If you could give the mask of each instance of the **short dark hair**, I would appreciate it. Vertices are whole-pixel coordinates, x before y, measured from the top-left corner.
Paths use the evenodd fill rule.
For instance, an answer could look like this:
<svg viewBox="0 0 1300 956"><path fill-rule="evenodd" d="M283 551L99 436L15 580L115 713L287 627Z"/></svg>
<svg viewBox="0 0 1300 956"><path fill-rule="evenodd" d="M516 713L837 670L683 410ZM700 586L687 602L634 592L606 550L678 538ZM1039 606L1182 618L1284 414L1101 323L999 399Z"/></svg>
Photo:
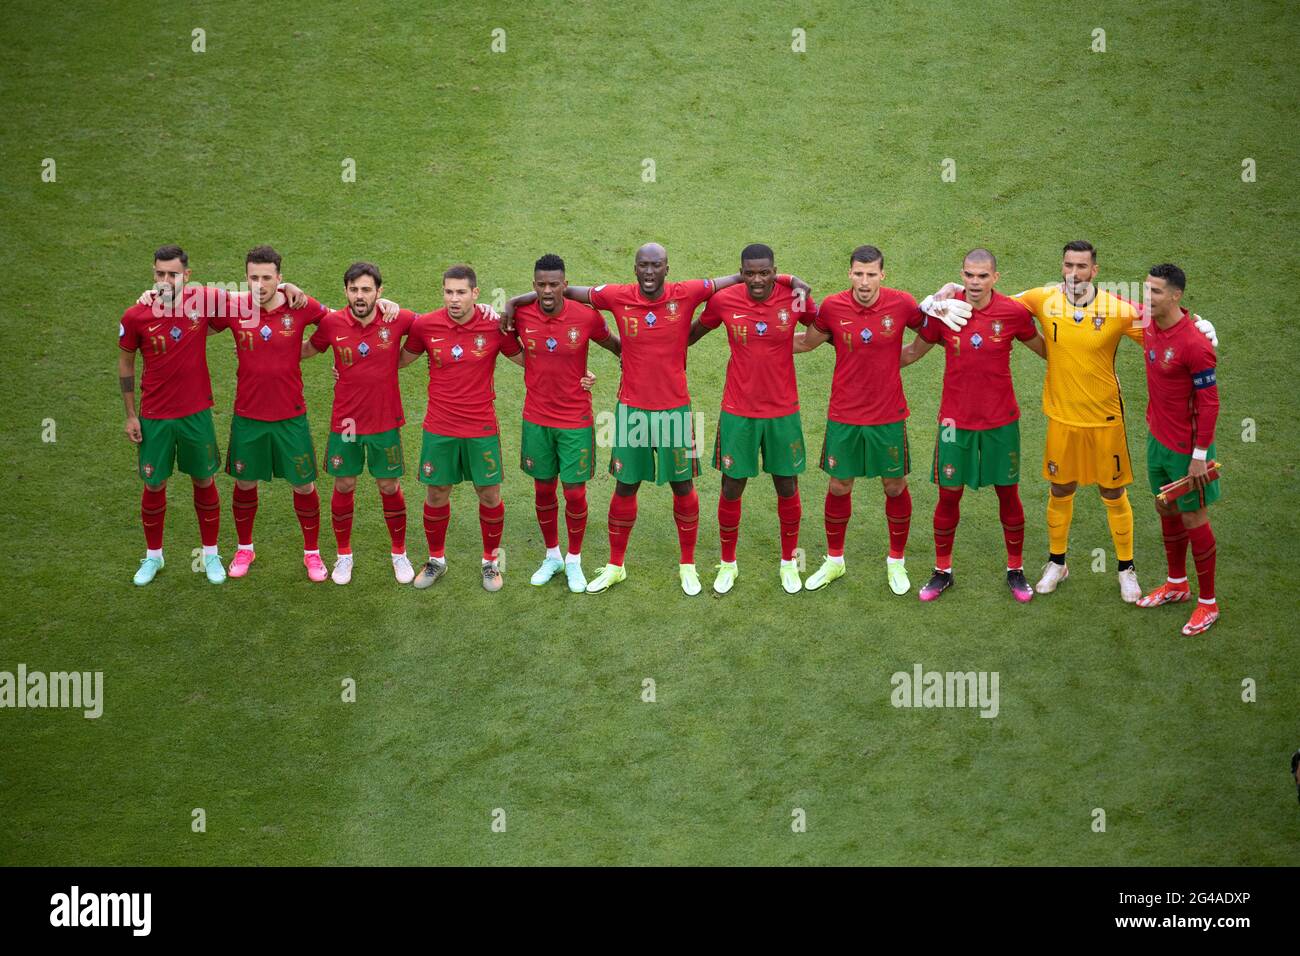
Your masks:
<svg viewBox="0 0 1300 956"><path fill-rule="evenodd" d="M1092 262L1096 264L1096 251L1093 245L1089 242L1085 240L1075 240L1065 244L1062 251L1062 256L1067 252L1086 252L1090 253Z"/></svg>
<svg viewBox="0 0 1300 956"><path fill-rule="evenodd" d="M565 264L563 259L559 256L555 254L545 254L535 261L534 271L557 271L561 273L565 273Z"/></svg>
<svg viewBox="0 0 1300 956"><path fill-rule="evenodd" d="M775 258L774 253L770 246L762 243L752 243L743 248L740 255L741 262L766 259L770 261L775 265Z"/></svg>
<svg viewBox="0 0 1300 956"><path fill-rule="evenodd" d="M282 259L279 253L272 247L268 245L259 245L250 250L246 256L246 266L253 263L266 264L273 264L278 272L280 271Z"/></svg>
<svg viewBox="0 0 1300 956"><path fill-rule="evenodd" d="M1154 265L1149 271L1149 276L1162 279L1179 290L1186 290L1186 276L1183 270L1176 265L1168 263Z"/></svg>
<svg viewBox="0 0 1300 956"><path fill-rule="evenodd" d="M462 264L458 264L452 266L445 271L442 276L443 280L452 279L465 279L469 281L471 288L477 288L477 278L474 269L468 265Z"/></svg>
<svg viewBox="0 0 1300 956"><path fill-rule="evenodd" d="M963 258L963 264L968 261L985 262L989 262L993 271L997 272L997 263L995 255L986 248L978 247L969 251Z"/></svg>
<svg viewBox="0 0 1300 956"><path fill-rule="evenodd" d="M884 256L882 251L873 245L867 244L856 247L851 254L849 264L851 268L854 262L860 262L866 264L875 262L879 262L882 270L884 269Z"/></svg>
<svg viewBox="0 0 1300 956"><path fill-rule="evenodd" d="M345 289L362 276L370 276L374 281L376 288L382 287L382 279L380 271L376 265L363 261L359 261L352 264L344 274L343 280Z"/></svg>
<svg viewBox="0 0 1300 956"><path fill-rule="evenodd" d="M156 250L154 256L154 261L168 261L174 259L179 259L184 267L188 265L188 256L179 245L169 244L161 247Z"/></svg>

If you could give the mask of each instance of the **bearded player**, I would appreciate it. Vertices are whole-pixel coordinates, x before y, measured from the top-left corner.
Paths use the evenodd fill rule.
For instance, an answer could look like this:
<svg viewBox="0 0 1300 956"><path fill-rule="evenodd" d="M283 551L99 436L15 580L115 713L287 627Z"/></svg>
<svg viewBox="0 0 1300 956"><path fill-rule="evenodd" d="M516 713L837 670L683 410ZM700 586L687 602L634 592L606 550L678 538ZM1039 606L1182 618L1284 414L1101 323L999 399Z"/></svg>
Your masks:
<svg viewBox="0 0 1300 956"><path fill-rule="evenodd" d="M926 319L921 307L909 293L884 286L884 255L876 246L862 245L852 251L849 262L850 288L823 299L814 322L795 345L795 352L807 351L829 341L835 350L835 364L820 465L830 478L823 512L827 543L827 560L805 581L806 590L817 590L846 574L844 554L847 526L852 513L852 491L857 477L881 478L889 539L886 567L888 584L894 594L906 594L911 588L904 559L913 508L906 477L911 467L906 422L909 413L900 376L904 329L919 329ZM948 299L942 309L969 317L970 307L961 299Z"/></svg>
<svg viewBox="0 0 1300 956"><path fill-rule="evenodd" d="M411 326L399 362L399 368L414 362L419 355L428 355L429 385L418 478L426 487L424 524L430 557L413 582L420 590L434 585L446 572L445 541L450 515L451 487L469 479L479 499L479 518L482 543L482 586L491 593L504 586L499 552L505 511L501 497L502 459L493 378L498 353L522 366L521 347L513 335L505 333L495 312L477 305L478 291L476 272L468 265L455 265L443 272L443 308L419 316Z"/></svg>
<svg viewBox="0 0 1300 956"><path fill-rule="evenodd" d="M1145 608L1191 600L1186 570L1186 553L1189 540L1200 587L1197 606L1181 633L1192 636L1208 630L1220 616L1215 594L1216 540L1210 524L1207 506L1220 498L1219 479L1210 480L1208 462L1215 460L1214 431L1219 409L1216 354L1210 342L1199 332L1181 301L1187 283L1183 270L1170 263L1152 267L1144 288L1151 320L1143 326L1144 363L1149 394L1147 453L1149 482L1156 495L1164 484L1190 477L1192 489L1171 503L1157 499L1168 563L1167 581L1137 602Z"/></svg>
<svg viewBox="0 0 1300 956"><path fill-rule="evenodd" d="M341 586L350 582L354 564L351 539L357 478L367 466L377 486L391 543L391 562L397 583L410 584L415 576L405 546L407 511L400 480L405 471L400 429L405 423L398 378L401 343L417 317L411 310L401 310L390 320L382 319L377 304L382 294L382 277L377 265L357 261L346 270L343 281L349 307L328 313L301 351L304 360L332 348L336 375L331 423L324 464L326 473L334 477L331 513L338 554L330 577Z"/></svg>
<svg viewBox="0 0 1300 956"><path fill-rule="evenodd" d="M620 343L597 310L563 296L567 283L563 258L549 253L536 260L533 276L534 301L521 301L513 308L514 330L523 349L525 391L520 458L521 469L534 480L536 515L546 551L543 561L531 579L532 586L544 586L562 569L570 592L586 592L587 582L580 559L587 520L586 482L595 475L595 444L590 387L584 383L590 342L619 356ZM563 486L568 552L560 556L558 526L557 479Z"/></svg>
<svg viewBox="0 0 1300 956"><path fill-rule="evenodd" d="M1133 513L1126 489L1132 480L1121 391L1115 372L1115 354L1124 336L1142 343L1140 307L1095 285L1098 269L1095 249L1090 242L1078 240L1067 243L1062 250L1062 282L1028 290L1013 296L1033 312L1044 335L1047 362L1042 401L1048 425L1042 463L1042 476L1051 484L1047 510L1049 558L1035 587L1036 593L1051 593L1070 575L1066 561L1075 492L1080 485L1096 485L1103 502L1116 555L1120 595L1125 602L1135 603L1141 595L1133 560ZM1198 326L1213 341L1214 330L1210 323L1197 319ZM958 291L961 286L949 284L936 297Z"/></svg>
<svg viewBox="0 0 1300 956"><path fill-rule="evenodd" d="M713 466L723 473L717 514L721 544L721 562L713 587L716 594L726 594L733 589L739 572L736 557L743 495L748 479L758 476L760 453L763 471L771 476L776 493L781 555L779 577L785 593L796 594L803 588L795 558L801 517L798 477L807 467L793 356L794 335L799 324L808 325L817 310L811 298L778 283L773 250L765 244L750 244L741 251L740 273L744 282L714 293L700 317L694 320L689 339L691 345L720 325L726 325L730 353L713 456Z"/></svg>
<svg viewBox="0 0 1300 956"><path fill-rule="evenodd" d="M163 549L167 479L176 467L191 477L206 577L213 584L221 584L227 576L218 553L219 497L213 476L221 465L211 412L212 390L205 353L210 321L228 309L227 297L218 290L185 287L191 275L187 254L177 245L166 245L154 252L153 270L156 294L147 305L138 302L124 312L119 325L119 376L125 409L125 434L138 448L138 470L143 483L141 514L147 553L133 579L137 587L149 584L164 566ZM139 414L135 402L135 352L143 354Z"/></svg>
<svg viewBox="0 0 1300 956"><path fill-rule="evenodd" d="M323 582L328 574L319 552L320 511L314 450L307 418L300 365L304 333L309 326L317 325L329 310L310 296L301 308L294 308L279 287L282 257L271 247L264 245L253 248L246 256L246 270L253 308L244 310L249 317L230 316L213 321L214 330L230 328L235 340L237 360L237 386L225 471L236 479L232 507L237 533L237 550L230 566L230 577L244 577L256 558L253 533L258 504L258 482L282 478L292 485L294 509L304 540L303 562L310 581Z"/></svg>
<svg viewBox="0 0 1300 956"><path fill-rule="evenodd" d="M971 316L958 332L927 318L916 339L905 348L901 364L908 365L942 342L946 356L932 479L940 488L934 518L936 557L934 574L919 593L920 601L934 601L953 584L952 552L964 484L975 489L991 484L995 487L1007 553L1007 584L1016 601L1027 603L1034 596L1023 572L1024 512L1018 493L1020 454L1019 415L1010 368L1012 344L1018 340L1040 356L1045 356L1044 343L1026 306L994 290L998 275L994 254L983 248L969 251L962 264L963 291L956 296L971 305Z"/></svg>

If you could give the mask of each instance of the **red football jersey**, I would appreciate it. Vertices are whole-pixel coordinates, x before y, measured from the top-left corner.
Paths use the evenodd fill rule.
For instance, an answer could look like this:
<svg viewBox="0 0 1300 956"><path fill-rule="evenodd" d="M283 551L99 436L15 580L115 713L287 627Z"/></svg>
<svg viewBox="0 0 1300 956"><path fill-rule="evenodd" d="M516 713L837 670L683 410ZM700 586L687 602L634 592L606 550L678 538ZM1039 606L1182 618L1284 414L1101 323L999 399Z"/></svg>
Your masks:
<svg viewBox="0 0 1300 956"><path fill-rule="evenodd" d="M974 310L970 319L960 332L954 332L935 318L927 317L918 333L928 342L943 342L946 356L939 422L952 421L956 427L968 430L982 430L1000 427L1018 419L1019 414L1010 367L1010 355L1014 340L1029 341L1037 334L1032 315L1024 305L994 290L989 304L983 309ZM964 291L957 294L956 298L965 299Z"/></svg>
<svg viewBox="0 0 1300 956"><path fill-rule="evenodd" d="M318 324L328 311L321 303L309 297L303 308L293 311L286 301L273 310L250 310L247 295L241 295L239 307L242 311L211 321L214 329L231 329L235 339L237 359L237 378L234 411L238 416L263 421L280 421L297 417L306 413L300 362L303 335L307 326Z"/></svg>
<svg viewBox="0 0 1300 956"><path fill-rule="evenodd" d="M1213 441L1219 407L1216 354L1208 339L1196 329L1186 310L1182 310L1182 318L1171 327L1163 330L1152 320L1143 325L1143 344L1149 396L1146 419L1151 434L1165 447L1183 454L1190 454L1194 447L1208 448Z"/></svg>
<svg viewBox="0 0 1300 956"><path fill-rule="evenodd" d="M126 351L140 350L144 356L141 380L141 397L138 413L141 418L164 419L183 417L213 406L213 397L206 357L206 340L210 321L229 310L228 296L220 290L194 286L182 290L178 308L158 302L153 305L134 305L123 314L119 327L119 347Z"/></svg>
<svg viewBox="0 0 1300 956"><path fill-rule="evenodd" d="M370 322L363 324L357 321L348 307L331 312L322 319L309 344L320 351L333 350L334 366L339 375L335 385L330 431L343 432L350 420L357 434L377 434L401 427L405 423L398 378L398 365L403 337L407 334L416 318L414 311L402 309L392 322L385 322L377 307Z"/></svg>
<svg viewBox="0 0 1300 956"><path fill-rule="evenodd" d="M590 290L591 305L614 314L621 338L622 372L618 401L645 410L664 410L688 405L690 401L686 373L686 360L690 327L695 310L713 291L712 279L666 282L661 297L653 301L645 299L638 284L600 285Z"/></svg>
<svg viewBox="0 0 1300 956"><path fill-rule="evenodd" d="M859 305L850 288L823 299L814 326L830 336L836 355L828 412L828 420L851 425L874 425L894 423L906 419L909 414L900 373L900 360L905 328L919 329L925 318L913 297L906 292L882 286L874 303L870 307Z"/></svg>
<svg viewBox="0 0 1300 956"><path fill-rule="evenodd" d="M475 437L496 434L498 427L494 406L494 372L497 353L516 355L522 350L516 339L502 332L498 319L484 317L477 307L465 324L456 323L443 308L417 317L410 329L404 349L414 354L427 354L429 363L428 404L423 426L425 431L447 437Z"/></svg>
<svg viewBox="0 0 1300 956"><path fill-rule="evenodd" d="M775 418L795 413L800 409L794 364L793 339L798 324L810 325L816 313L816 302L809 298L801 305L793 288L777 284L766 300L757 303L750 297L747 285L742 283L725 288L712 296L700 317L701 324L711 329L726 325L730 350L721 405L722 410L734 415L756 418Z"/></svg>
<svg viewBox="0 0 1300 956"><path fill-rule="evenodd" d="M536 302L516 309L515 328L525 356L525 396L523 419L538 425L560 428L585 428L593 425L591 394L582 388L580 382L587 369L589 341L604 341L611 336L602 314L589 306L566 298L559 316L548 316Z"/></svg>

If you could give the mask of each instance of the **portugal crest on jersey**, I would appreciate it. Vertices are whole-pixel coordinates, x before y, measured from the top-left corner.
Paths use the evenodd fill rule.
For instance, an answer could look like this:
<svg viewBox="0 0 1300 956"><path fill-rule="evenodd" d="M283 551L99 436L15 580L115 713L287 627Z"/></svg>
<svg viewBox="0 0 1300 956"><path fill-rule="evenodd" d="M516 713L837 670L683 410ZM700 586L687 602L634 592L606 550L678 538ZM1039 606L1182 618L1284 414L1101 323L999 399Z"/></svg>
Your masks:
<svg viewBox="0 0 1300 956"><path fill-rule="evenodd" d="M1002 333L1003 325L1001 320L994 319L991 325L991 329L994 336L1000 336Z"/></svg>
<svg viewBox="0 0 1300 956"><path fill-rule="evenodd" d="M882 330L886 335L892 332L894 327L895 321L892 316L887 315L882 318L881 323Z"/></svg>
<svg viewBox="0 0 1300 956"><path fill-rule="evenodd" d="M1162 362L1166 364L1170 363L1173 359L1175 355L1175 349L1171 346L1165 348L1162 354Z"/></svg>
<svg viewBox="0 0 1300 956"><path fill-rule="evenodd" d="M678 311L678 305L676 300L669 300L667 307L671 317L672 316L675 317Z"/></svg>
<svg viewBox="0 0 1300 956"><path fill-rule="evenodd" d="M293 331L293 320L291 315L284 315L281 320L282 328L286 331Z"/></svg>
<svg viewBox="0 0 1300 956"><path fill-rule="evenodd" d="M779 310L777 315L779 323L783 329L788 324L789 318L789 311L783 308Z"/></svg>
<svg viewBox="0 0 1300 956"><path fill-rule="evenodd" d="M485 348L486 340L483 335L477 335L474 340L474 347L476 351L481 351Z"/></svg>
<svg viewBox="0 0 1300 956"><path fill-rule="evenodd" d="M1103 328L1104 322L1104 317L1099 314L1094 316L1092 322L1095 331L1099 331Z"/></svg>
<svg viewBox="0 0 1300 956"><path fill-rule="evenodd" d="M379 337L382 343L386 343L390 342L391 334L387 328L381 328L379 331Z"/></svg>
<svg viewBox="0 0 1300 956"><path fill-rule="evenodd" d="M577 328L571 328L567 331L567 338L570 345L576 346L579 341L579 332Z"/></svg>

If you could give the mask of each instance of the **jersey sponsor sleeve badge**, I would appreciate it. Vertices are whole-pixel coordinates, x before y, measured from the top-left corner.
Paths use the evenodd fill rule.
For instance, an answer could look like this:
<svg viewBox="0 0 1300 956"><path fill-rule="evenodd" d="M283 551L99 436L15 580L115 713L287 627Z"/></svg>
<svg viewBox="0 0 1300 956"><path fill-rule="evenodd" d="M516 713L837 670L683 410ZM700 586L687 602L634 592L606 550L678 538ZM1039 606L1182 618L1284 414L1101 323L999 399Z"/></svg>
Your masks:
<svg viewBox="0 0 1300 956"><path fill-rule="evenodd" d="M1148 350L1147 356L1149 362L1154 362L1156 353L1154 348Z"/></svg>
<svg viewBox="0 0 1300 956"><path fill-rule="evenodd" d="M124 323L119 322L119 338L124 337L125 333Z"/></svg>
<svg viewBox="0 0 1300 956"><path fill-rule="evenodd" d="M1217 381L1216 370L1212 368L1195 373L1192 378L1194 388L1199 389L1209 388L1215 385Z"/></svg>

